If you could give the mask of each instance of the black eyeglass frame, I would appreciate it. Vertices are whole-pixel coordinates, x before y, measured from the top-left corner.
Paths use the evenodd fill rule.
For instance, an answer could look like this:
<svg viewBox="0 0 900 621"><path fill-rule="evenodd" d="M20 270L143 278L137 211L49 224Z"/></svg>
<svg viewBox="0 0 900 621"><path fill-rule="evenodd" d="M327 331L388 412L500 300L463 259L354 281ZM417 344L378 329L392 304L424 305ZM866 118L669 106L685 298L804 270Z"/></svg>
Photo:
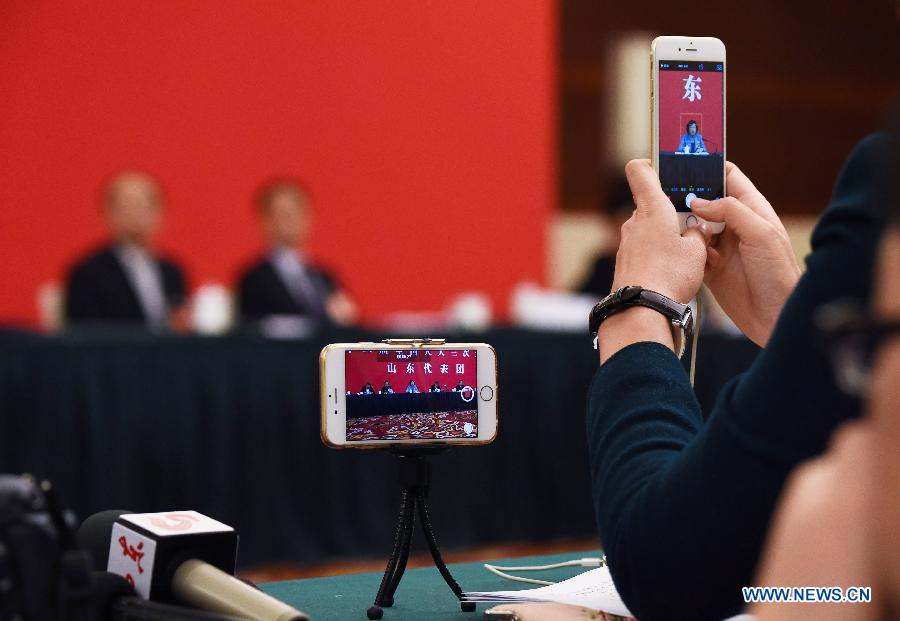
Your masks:
<svg viewBox="0 0 900 621"><path fill-rule="evenodd" d="M900 319L886 320L874 317L868 309L857 300L840 300L821 307L815 314L814 321L819 335L820 343L831 364L836 383L844 392L856 396L862 396L867 389L872 365L880 349L889 341L895 338L900 338Z"/></svg>

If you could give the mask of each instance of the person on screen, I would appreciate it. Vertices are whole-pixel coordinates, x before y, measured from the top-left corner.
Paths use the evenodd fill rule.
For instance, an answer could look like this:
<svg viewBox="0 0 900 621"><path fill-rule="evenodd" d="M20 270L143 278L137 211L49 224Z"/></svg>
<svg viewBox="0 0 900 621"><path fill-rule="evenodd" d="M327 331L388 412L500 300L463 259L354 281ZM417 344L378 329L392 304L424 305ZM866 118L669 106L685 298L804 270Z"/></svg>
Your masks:
<svg viewBox="0 0 900 621"><path fill-rule="evenodd" d="M379 391L380 394L392 394L395 392L394 391L389 382L390 381L385 380L383 384L383 385Z"/></svg>
<svg viewBox="0 0 900 621"><path fill-rule="evenodd" d="M420 391L414 381L415 380L410 380L410 381L406 389L406 393L420 393Z"/></svg>
<svg viewBox="0 0 900 621"><path fill-rule="evenodd" d="M103 193L103 213L110 240L100 249L76 263L69 273L66 285L64 312L67 324L102 323L135 324L157 329L165 328L186 329L188 321L185 303L185 278L182 268L176 263L159 255L153 245L162 221L163 195L159 184L144 172L130 171L119 174L110 181Z"/></svg>
<svg viewBox="0 0 900 621"><path fill-rule="evenodd" d="M459 379L458 384L451 390L454 392L461 392L464 388L465 387L463 383L462 379Z"/></svg>
<svg viewBox="0 0 900 621"><path fill-rule="evenodd" d="M682 153L699 154L706 153L706 149L701 135L698 131L698 126L695 120L689 120L686 126L686 132L682 137L677 152Z"/></svg>
<svg viewBox="0 0 900 621"><path fill-rule="evenodd" d="M247 322L257 321L274 316L291 316L308 318L317 324L349 325L355 322L357 315L355 303L341 287L331 273L310 263L304 252L311 225L311 211L309 195L298 182L290 179L277 179L263 185L256 195L256 205L269 247L267 253L243 272L238 281L237 307L240 320Z"/></svg>
<svg viewBox="0 0 900 621"><path fill-rule="evenodd" d="M366 383L361 389L359 394L373 394L375 393L374 389L371 384L372 383L366 382Z"/></svg>
<svg viewBox="0 0 900 621"><path fill-rule="evenodd" d="M429 388L429 392L433 393L437 393L442 392L440 385L436 380Z"/></svg>

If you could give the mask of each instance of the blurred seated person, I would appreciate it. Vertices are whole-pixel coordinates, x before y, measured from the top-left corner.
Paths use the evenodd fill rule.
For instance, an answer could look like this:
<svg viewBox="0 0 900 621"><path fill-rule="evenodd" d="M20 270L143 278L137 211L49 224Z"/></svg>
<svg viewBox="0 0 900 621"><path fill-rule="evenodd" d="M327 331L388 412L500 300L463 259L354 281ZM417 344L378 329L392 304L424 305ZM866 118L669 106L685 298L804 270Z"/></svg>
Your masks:
<svg viewBox="0 0 900 621"><path fill-rule="evenodd" d="M366 382L366 383L361 389L359 394L373 394L375 393L374 389L371 384L372 383Z"/></svg>
<svg viewBox="0 0 900 621"><path fill-rule="evenodd" d="M109 239L104 246L79 262L71 269L66 283L65 304L65 318L68 325L93 323L141 324L154 329L166 328L185 329L189 326L185 305L185 278L182 270L177 264L158 255L153 243L161 223L163 200L161 189L153 178L142 172L124 172L112 179L104 190L103 213L109 233Z"/></svg>
<svg viewBox="0 0 900 621"><path fill-rule="evenodd" d="M589 274L577 289L579 293L589 294L599 297L604 297L610 293L612 285L616 261L616 255L621 237L621 227L632 215L634 208L631 191L626 178L618 172L608 195L606 209L608 213L610 234L608 243L605 248L595 259Z"/></svg>
<svg viewBox="0 0 900 621"><path fill-rule="evenodd" d="M462 379L460 379L457 385L451 390L454 392L461 392L464 388L465 387L463 383Z"/></svg>
<svg viewBox="0 0 900 621"><path fill-rule="evenodd" d="M686 126L686 132L681 138L677 152L688 154L702 154L707 152L703 142L702 135L698 133L698 127L696 121L690 120Z"/></svg>
<svg viewBox="0 0 900 621"><path fill-rule="evenodd" d="M431 386L428 391L433 393L442 392L441 388L438 382L436 380Z"/></svg>
<svg viewBox="0 0 900 621"><path fill-rule="evenodd" d="M414 381L415 380L410 380L410 381L406 389L406 393L420 393L420 391Z"/></svg>
<svg viewBox="0 0 900 621"><path fill-rule="evenodd" d="M393 388L391 386L388 380L385 380L383 384L383 385L379 391L379 394L393 394L394 392Z"/></svg>
<svg viewBox="0 0 900 621"><path fill-rule="evenodd" d="M357 318L356 305L328 272L309 263L304 251L311 223L310 202L308 195L298 183L285 179L268 183L261 188L256 203L269 246L269 251L240 276L238 288L238 314L243 321L254 321L273 316L296 316L308 318L317 323L352 324Z"/></svg>

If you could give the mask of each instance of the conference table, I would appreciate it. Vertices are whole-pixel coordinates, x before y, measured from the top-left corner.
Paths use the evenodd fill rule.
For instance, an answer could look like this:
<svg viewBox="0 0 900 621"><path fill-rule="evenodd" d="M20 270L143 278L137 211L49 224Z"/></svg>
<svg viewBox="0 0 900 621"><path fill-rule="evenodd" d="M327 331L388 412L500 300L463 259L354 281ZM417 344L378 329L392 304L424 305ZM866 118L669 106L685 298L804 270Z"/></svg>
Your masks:
<svg viewBox="0 0 900 621"><path fill-rule="evenodd" d="M262 590L308 614L313 621L366 620L366 610L372 605L382 577L380 572L259 584ZM384 609L384 621L403 621L411 619L427 619L431 621L481 621L484 610L498 605L494 603L478 603L476 612L462 612L455 597L434 567L406 570L396 594L394 606ZM599 557L602 553L596 549L582 552L508 559L494 559L476 563L452 564L448 566L464 591L491 591L535 588L539 585L511 581L492 574L483 568L483 563L520 566L543 565L587 557ZM567 567L537 572L513 572L513 574L553 581L565 580L590 569L582 567Z"/></svg>
<svg viewBox="0 0 900 621"><path fill-rule="evenodd" d="M143 332L86 329L54 335L0 329L0 472L30 472L54 482L65 504L81 518L104 509L124 509L141 512L194 509L235 527L240 535L239 566L278 562L307 565L331 560L386 557L390 547L399 499L395 458L383 451L333 450L323 446L319 437L318 352L328 342L350 342L402 335L343 330L322 333L307 339L267 339L249 331L214 337L147 334ZM447 339L494 344L499 365L499 435L491 446L458 448L433 458L429 507L439 544L444 550L507 542L537 542L595 534L585 428L586 394L598 363L588 334L543 332L501 327L478 333L446 334ZM698 397L708 409L723 381L749 364L756 350L746 342L712 335L701 338L697 375ZM414 538L414 552L425 550L421 537Z"/></svg>

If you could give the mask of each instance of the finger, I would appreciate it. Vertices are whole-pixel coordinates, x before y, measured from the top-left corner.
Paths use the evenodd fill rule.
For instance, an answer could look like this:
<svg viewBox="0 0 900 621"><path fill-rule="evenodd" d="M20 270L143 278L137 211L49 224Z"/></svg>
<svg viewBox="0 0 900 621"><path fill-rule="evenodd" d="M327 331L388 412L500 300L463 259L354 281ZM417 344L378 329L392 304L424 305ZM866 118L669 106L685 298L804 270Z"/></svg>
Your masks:
<svg viewBox="0 0 900 621"><path fill-rule="evenodd" d="M715 270L720 264L721 260L721 256L717 249L711 246L707 247L707 265L711 270Z"/></svg>
<svg viewBox="0 0 900 621"><path fill-rule="evenodd" d="M780 220L771 205L759 191L748 177L733 162L726 162L726 194L737 199L749 207L756 213L773 224L780 224Z"/></svg>
<svg viewBox="0 0 900 621"><path fill-rule="evenodd" d="M692 211L706 220L716 222L724 222L727 227L741 239L751 240L772 230L768 222L740 201L732 197L712 201L697 198L693 201L691 207Z"/></svg>
<svg viewBox="0 0 900 621"><path fill-rule="evenodd" d="M657 215L667 212L671 212L674 221L674 210L671 202L661 189L659 178L648 160L630 160L625 167L626 176L634 198L637 213L645 215Z"/></svg>
<svg viewBox="0 0 900 621"><path fill-rule="evenodd" d="M682 235L682 238L693 241L696 240L701 243L705 249L709 244L712 237L710 227L705 223L701 223L698 225L688 227Z"/></svg>

